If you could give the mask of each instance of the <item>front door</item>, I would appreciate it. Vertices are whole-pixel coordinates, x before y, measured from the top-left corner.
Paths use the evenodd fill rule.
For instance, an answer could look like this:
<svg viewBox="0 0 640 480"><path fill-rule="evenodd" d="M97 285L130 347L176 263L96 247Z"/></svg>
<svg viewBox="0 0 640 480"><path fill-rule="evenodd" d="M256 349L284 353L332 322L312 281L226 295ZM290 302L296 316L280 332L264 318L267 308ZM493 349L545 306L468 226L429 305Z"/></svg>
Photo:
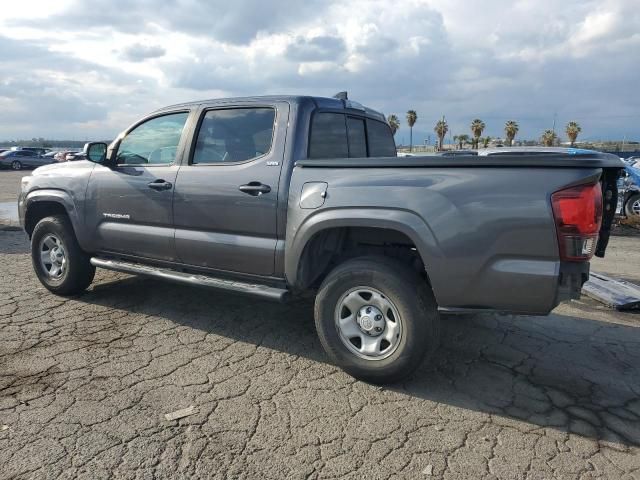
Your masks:
<svg viewBox="0 0 640 480"><path fill-rule="evenodd" d="M278 197L278 184L283 158L289 107L285 102L274 105L236 105L203 110L189 157L178 173L174 198L174 219L177 256L181 262L191 265L247 274L270 275L274 273L274 261L277 238L276 225L276 209Z"/></svg>
<svg viewBox="0 0 640 480"><path fill-rule="evenodd" d="M93 231L94 249L98 251L126 254L153 259L175 261L175 251L172 202L181 153L184 147L183 131L189 112L174 112L153 117L138 124L125 135L112 153L116 163L110 166L97 165L93 171L88 185L86 219L89 231Z"/></svg>

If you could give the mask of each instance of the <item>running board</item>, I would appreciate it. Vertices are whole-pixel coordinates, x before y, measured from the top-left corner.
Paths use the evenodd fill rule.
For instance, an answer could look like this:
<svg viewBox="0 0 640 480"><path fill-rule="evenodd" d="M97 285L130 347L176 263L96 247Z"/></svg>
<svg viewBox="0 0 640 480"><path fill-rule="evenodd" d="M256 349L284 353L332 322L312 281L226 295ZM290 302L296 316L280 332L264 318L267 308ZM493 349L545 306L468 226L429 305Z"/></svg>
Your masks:
<svg viewBox="0 0 640 480"><path fill-rule="evenodd" d="M148 276L185 284L190 285L214 288L243 294L247 294L281 302L284 302L288 296L288 290L264 285L247 283L231 280L216 278L204 275L180 272L172 270L129 262L114 260L110 260L93 257L89 262L96 267L121 272Z"/></svg>

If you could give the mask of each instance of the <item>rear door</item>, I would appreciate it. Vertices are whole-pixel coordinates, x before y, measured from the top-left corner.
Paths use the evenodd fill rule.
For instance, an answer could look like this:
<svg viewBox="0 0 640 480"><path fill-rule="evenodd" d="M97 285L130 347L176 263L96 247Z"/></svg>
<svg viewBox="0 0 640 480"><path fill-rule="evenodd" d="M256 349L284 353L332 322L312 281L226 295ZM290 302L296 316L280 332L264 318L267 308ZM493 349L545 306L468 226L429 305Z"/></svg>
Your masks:
<svg viewBox="0 0 640 480"><path fill-rule="evenodd" d="M179 260L185 264L232 272L267 276L274 274L274 261L277 238L276 210L278 197L278 183L284 155L289 106L285 101L272 104L251 103L228 105L203 109L188 156L178 174L174 199L174 216L176 249Z"/></svg>
<svg viewBox="0 0 640 480"><path fill-rule="evenodd" d="M37 154L34 152L26 150L21 150L16 153L17 159L21 162L23 166L28 167L36 167L41 165L37 162L38 158Z"/></svg>
<svg viewBox="0 0 640 480"><path fill-rule="evenodd" d="M148 118L131 128L124 136L112 154L116 164L112 166L96 165L90 179L86 196L88 204L86 221L95 243L95 250L124 254L153 259L171 261L175 260L175 252L172 202L176 177L185 142L183 131L189 115L189 111L175 111L161 114Z"/></svg>

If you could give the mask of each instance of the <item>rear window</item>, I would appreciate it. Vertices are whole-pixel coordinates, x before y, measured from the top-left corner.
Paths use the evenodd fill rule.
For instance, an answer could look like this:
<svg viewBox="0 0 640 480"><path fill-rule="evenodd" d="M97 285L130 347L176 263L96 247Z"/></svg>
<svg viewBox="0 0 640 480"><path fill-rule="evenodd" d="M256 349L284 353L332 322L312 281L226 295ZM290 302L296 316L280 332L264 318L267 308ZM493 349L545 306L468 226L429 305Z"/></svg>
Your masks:
<svg viewBox="0 0 640 480"><path fill-rule="evenodd" d="M314 115L311 129L309 149L309 158L345 158L349 156L348 153L347 132L344 114L330 113L318 113Z"/></svg>
<svg viewBox="0 0 640 480"><path fill-rule="evenodd" d="M380 156L393 156L397 155L392 133L389 127L386 123L370 119L359 118L349 116L345 118L345 114L322 112L314 115L311 128L309 148L309 158L362 158Z"/></svg>
<svg viewBox="0 0 640 480"><path fill-rule="evenodd" d="M389 126L385 123L375 120L367 119L367 124L369 148L369 155L372 157L381 157L396 156L397 154L392 132Z"/></svg>

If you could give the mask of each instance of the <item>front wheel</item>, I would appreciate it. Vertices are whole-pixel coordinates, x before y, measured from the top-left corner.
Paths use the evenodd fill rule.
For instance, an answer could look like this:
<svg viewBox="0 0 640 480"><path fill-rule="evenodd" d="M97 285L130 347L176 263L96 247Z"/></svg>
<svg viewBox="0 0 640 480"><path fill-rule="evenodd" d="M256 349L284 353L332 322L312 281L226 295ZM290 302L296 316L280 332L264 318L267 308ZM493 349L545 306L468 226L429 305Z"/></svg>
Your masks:
<svg viewBox="0 0 640 480"><path fill-rule="evenodd" d="M41 283L50 291L59 295L70 295L79 293L87 288L94 278L95 269L90 262L90 258L80 247L77 241L72 227L67 217L63 215L56 215L44 218L38 222L34 229L31 240L31 248L33 268Z"/></svg>
<svg viewBox="0 0 640 480"><path fill-rule="evenodd" d="M384 257L363 257L346 261L331 271L320 287L315 303L315 324L322 345L329 357L340 367L354 377L374 383L386 383L397 382L415 371L426 356L431 356L437 348L439 341L440 321L435 300L431 291L424 279L408 267Z"/></svg>
<svg viewBox="0 0 640 480"><path fill-rule="evenodd" d="M22 165L20 161L14 160L11 165L12 169L17 171L22 169Z"/></svg>
<svg viewBox="0 0 640 480"><path fill-rule="evenodd" d="M627 217L640 217L640 192L629 197L625 205L625 213Z"/></svg>

